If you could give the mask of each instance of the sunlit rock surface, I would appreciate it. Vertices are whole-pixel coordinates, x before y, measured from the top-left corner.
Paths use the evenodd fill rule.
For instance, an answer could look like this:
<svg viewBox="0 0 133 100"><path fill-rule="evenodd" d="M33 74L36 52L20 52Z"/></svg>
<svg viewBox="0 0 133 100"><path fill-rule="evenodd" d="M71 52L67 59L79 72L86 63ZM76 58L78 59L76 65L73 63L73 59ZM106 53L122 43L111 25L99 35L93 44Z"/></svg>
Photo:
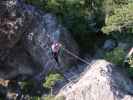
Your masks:
<svg viewBox="0 0 133 100"><path fill-rule="evenodd" d="M0 3L0 78L4 79L8 79L16 77L20 75L21 76L32 76L41 75L37 77L40 77L46 74L51 70L59 69L62 68L67 65L71 64L77 60L72 57L72 56L63 51L62 52L59 56L60 65L57 65L56 62L51 53L51 45L54 39L55 40L61 42L66 48L78 55L78 47L77 45L67 30L59 24L55 16L51 14L47 14L34 7L30 5L23 4L23 0L1 0Z"/></svg>
<svg viewBox="0 0 133 100"><path fill-rule="evenodd" d="M113 65L110 63L106 61L102 60L97 60L90 66L92 67L88 66L89 67L83 75L83 76L80 77L78 82L74 83L75 84L71 84L65 85L67 86L62 89L61 89L57 97L65 96L63 97L67 99L65 100L133 100L133 85L129 79L127 79L129 78L123 75L125 74L120 72L122 72L121 68L116 67L118 66Z"/></svg>

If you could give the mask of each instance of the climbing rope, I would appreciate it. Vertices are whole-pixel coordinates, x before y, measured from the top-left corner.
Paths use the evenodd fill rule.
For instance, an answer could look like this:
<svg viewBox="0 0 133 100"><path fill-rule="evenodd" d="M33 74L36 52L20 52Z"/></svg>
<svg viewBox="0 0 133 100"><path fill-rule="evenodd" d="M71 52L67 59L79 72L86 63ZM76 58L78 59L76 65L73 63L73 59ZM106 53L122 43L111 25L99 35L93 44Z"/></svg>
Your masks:
<svg viewBox="0 0 133 100"><path fill-rule="evenodd" d="M66 47L62 45L61 47L62 49L63 50L75 58L86 64L90 66L89 62L83 59L72 52L65 48ZM56 67L54 67L58 72L59 73L62 75L63 75L64 79L71 83L75 83L73 81L73 79L69 79L68 76L63 73L59 67L57 67L54 65ZM51 35L46 34L47 38L48 36L49 42L50 40L52 44L53 40L50 36ZM39 74L40 80L43 75L44 77L44 72L43 70L41 74ZM76 75L77 77L78 75L72 73L70 74L73 74L74 78ZM49 57L48 55L49 59L51 59L50 55ZM75 79L76 79L77 78L75 78Z"/></svg>
<svg viewBox="0 0 133 100"><path fill-rule="evenodd" d="M61 48L69 54L82 62L88 65L89 65L89 62L83 59L72 52L65 48L66 47L62 45ZM46 36L50 39L51 42L52 39L50 36L50 35L47 34Z"/></svg>
<svg viewBox="0 0 133 100"><path fill-rule="evenodd" d="M81 61L85 63L85 64L89 64L89 62L83 59L70 51L62 46L62 49L72 56Z"/></svg>

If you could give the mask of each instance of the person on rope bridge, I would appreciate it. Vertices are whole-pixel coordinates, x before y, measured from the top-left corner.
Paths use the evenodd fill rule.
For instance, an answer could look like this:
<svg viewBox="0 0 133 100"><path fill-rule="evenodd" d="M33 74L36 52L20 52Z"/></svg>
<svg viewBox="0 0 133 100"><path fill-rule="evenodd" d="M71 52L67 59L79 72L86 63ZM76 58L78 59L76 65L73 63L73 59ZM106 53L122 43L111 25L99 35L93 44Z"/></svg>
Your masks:
<svg viewBox="0 0 133 100"><path fill-rule="evenodd" d="M52 54L53 56L58 64L59 64L59 62L58 57L61 46L62 46L61 43L57 42L53 42L52 46L51 44Z"/></svg>

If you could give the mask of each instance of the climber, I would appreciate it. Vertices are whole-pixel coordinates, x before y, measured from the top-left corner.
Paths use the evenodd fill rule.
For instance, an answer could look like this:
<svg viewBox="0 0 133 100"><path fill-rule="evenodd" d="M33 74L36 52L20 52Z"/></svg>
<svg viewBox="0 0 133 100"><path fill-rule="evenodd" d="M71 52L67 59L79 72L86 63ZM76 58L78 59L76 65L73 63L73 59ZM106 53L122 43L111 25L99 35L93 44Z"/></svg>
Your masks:
<svg viewBox="0 0 133 100"><path fill-rule="evenodd" d="M58 42L53 42L52 47L51 45L52 53L52 54L58 64L59 64L58 56L59 54L60 49L62 45Z"/></svg>

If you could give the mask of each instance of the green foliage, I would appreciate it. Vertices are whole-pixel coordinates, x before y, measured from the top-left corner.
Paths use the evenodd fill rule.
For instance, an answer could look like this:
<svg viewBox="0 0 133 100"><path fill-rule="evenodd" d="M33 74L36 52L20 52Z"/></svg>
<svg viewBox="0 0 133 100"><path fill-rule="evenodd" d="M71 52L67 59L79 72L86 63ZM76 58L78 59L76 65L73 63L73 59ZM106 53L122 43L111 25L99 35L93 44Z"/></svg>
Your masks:
<svg viewBox="0 0 133 100"><path fill-rule="evenodd" d="M109 2L111 6L112 7L108 6L107 6L107 10L108 10L106 16L105 22L105 26L102 27L102 30L105 34L113 36L113 37L119 41L126 43L130 46L132 46L133 41L132 37L133 38L133 12L132 14L133 8L133 1L131 0L112 0L113 1L112 3L111 0L110 1L110 2ZM110 0L106 0L108 1ZM109 11L108 9L109 8Z"/></svg>
<svg viewBox="0 0 133 100"><path fill-rule="evenodd" d="M103 5L103 7L102 7L105 14L106 14L105 23L105 25L107 21L108 23L108 18L113 15L116 15L114 13L116 9L118 9L128 4L129 3L131 2L127 0L104 0ZM108 26L107 24L106 26Z"/></svg>
<svg viewBox="0 0 133 100"><path fill-rule="evenodd" d="M117 31L121 32L123 31L125 31L123 32L128 31L128 33L133 33L133 26L132 28L133 22L133 12L132 14L133 7L133 3L128 3L130 4L124 5L122 6L117 8L114 10L112 15L106 17L106 23L105 21L106 26L102 28L103 32L107 34L113 31Z"/></svg>
<svg viewBox="0 0 133 100"><path fill-rule="evenodd" d="M46 78L46 82L45 80L43 85L45 88L49 88L49 89L53 87L56 83L58 81L64 80L63 79L63 77L59 74L49 74Z"/></svg>
<svg viewBox="0 0 133 100"><path fill-rule="evenodd" d="M120 48L115 48L113 51L109 52L106 53L104 58L109 61L115 64L122 64L124 60L125 54L124 50Z"/></svg>
<svg viewBox="0 0 133 100"><path fill-rule="evenodd" d="M54 99L57 100L66 100L65 96L61 95L59 96L58 96Z"/></svg>
<svg viewBox="0 0 133 100"><path fill-rule="evenodd" d="M49 96L45 96L44 99L45 100L55 100L55 96L53 96L47 95Z"/></svg>
<svg viewBox="0 0 133 100"><path fill-rule="evenodd" d="M34 96L34 98L33 96L31 100L40 100L42 99L38 96Z"/></svg>
<svg viewBox="0 0 133 100"><path fill-rule="evenodd" d="M34 86L34 81L28 80L27 81L23 81L19 82L19 84L23 93L26 94L30 92Z"/></svg>
<svg viewBox="0 0 133 100"><path fill-rule="evenodd" d="M45 95L44 100L65 100L65 98L66 97L62 96L57 97L49 95L47 96L46 97Z"/></svg>

